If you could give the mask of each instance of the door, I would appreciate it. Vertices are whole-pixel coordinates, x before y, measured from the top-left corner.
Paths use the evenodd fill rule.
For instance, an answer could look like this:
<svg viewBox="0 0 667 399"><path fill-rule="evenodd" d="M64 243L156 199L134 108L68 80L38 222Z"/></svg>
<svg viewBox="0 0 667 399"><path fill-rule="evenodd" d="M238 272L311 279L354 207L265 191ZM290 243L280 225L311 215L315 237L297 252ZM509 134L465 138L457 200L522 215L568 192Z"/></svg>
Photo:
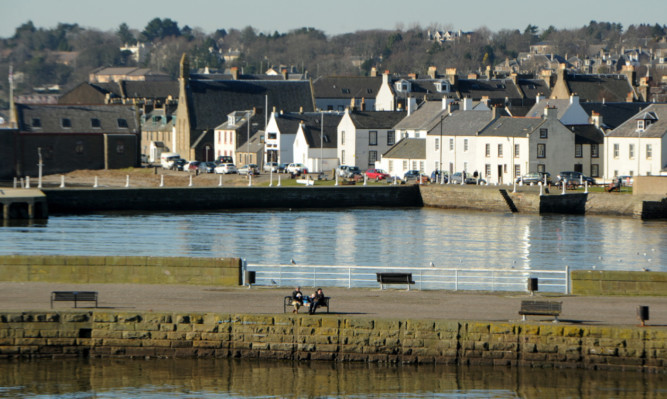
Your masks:
<svg viewBox="0 0 667 399"><path fill-rule="evenodd" d="M583 173L583 164L575 164L574 167L574 171L576 172Z"/></svg>
<svg viewBox="0 0 667 399"><path fill-rule="evenodd" d="M503 182L503 167L502 165L498 165L497 167L498 171L498 184L502 184Z"/></svg>

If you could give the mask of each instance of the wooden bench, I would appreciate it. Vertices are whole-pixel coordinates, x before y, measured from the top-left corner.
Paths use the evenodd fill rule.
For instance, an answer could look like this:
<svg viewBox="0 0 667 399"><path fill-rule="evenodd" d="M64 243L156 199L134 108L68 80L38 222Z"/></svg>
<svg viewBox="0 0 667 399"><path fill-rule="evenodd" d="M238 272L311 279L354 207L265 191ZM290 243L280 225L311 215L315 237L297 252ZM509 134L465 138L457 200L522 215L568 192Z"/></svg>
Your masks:
<svg viewBox="0 0 667 399"><path fill-rule="evenodd" d="M292 309L293 308L292 301L292 297L290 296L285 296L283 306L284 304L284 313L287 313L288 308ZM327 309L327 313L329 313L330 299L330 297L324 297L323 300L323 304L319 305L320 309L322 307L326 307ZM309 306L304 304L303 306L307 307Z"/></svg>
<svg viewBox="0 0 667 399"><path fill-rule="evenodd" d="M554 322L558 322L558 316L560 315L562 308L562 302L548 301L521 301L521 307L518 313L522 316L522 321L526 321L526 315L533 315L554 316Z"/></svg>
<svg viewBox="0 0 667 399"><path fill-rule="evenodd" d="M384 273L376 273L377 277L377 281L381 284L381 289L384 289L384 284L406 284L409 291L410 289L410 284L416 284L412 279L412 273L404 273L386 272Z"/></svg>
<svg viewBox="0 0 667 399"><path fill-rule="evenodd" d="M98 299L98 292L92 291L53 291L51 294L51 308L53 308L53 302L62 301L73 301L75 309L77 307L77 303L82 301L89 302L95 302L95 306L97 309Z"/></svg>

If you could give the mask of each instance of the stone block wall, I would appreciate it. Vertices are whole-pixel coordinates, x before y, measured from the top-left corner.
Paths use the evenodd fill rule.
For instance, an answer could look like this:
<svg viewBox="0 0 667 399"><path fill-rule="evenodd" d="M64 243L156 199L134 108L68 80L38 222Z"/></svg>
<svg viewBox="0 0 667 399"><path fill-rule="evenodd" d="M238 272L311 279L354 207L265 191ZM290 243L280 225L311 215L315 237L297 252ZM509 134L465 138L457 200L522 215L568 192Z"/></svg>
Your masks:
<svg viewBox="0 0 667 399"><path fill-rule="evenodd" d="M175 284L212 285L235 286L241 285L241 260L237 258L152 257L140 256L37 256L10 255L0 257L0 281L25 282L93 283Z"/></svg>
<svg viewBox="0 0 667 399"><path fill-rule="evenodd" d="M667 273L646 271L608 271L586 270L571 271L572 291L573 295L583 295L596 296L617 295L630 296L634 295L641 296L663 296L667 295Z"/></svg>
<svg viewBox="0 0 667 399"><path fill-rule="evenodd" d="M632 370L665 372L667 363L667 331L655 328L583 326L562 325L547 323L510 323L434 320L413 320L354 318L325 315L320 316L270 315L85 311L0 313L0 358L64 357L69 356L112 357L177 357L258 358L300 360L320 360L346 362L431 363L485 365Z"/></svg>

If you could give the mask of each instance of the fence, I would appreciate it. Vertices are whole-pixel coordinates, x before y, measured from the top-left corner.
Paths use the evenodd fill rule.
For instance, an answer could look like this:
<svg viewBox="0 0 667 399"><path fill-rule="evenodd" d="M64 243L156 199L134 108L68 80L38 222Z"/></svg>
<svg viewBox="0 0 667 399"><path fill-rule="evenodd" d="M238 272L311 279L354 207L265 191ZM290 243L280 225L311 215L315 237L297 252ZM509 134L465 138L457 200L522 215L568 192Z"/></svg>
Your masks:
<svg viewBox="0 0 667 399"><path fill-rule="evenodd" d="M388 272L411 273L417 289L424 290L455 290L506 291L528 291L528 278L538 278L540 291L570 293L570 272L567 266L562 270L491 269L465 269L430 267L404 267L324 265L292 265L247 264L244 259L243 264L244 285L247 284L245 271L254 272L255 285L286 287L297 286L311 286L359 288L380 287L375 273Z"/></svg>

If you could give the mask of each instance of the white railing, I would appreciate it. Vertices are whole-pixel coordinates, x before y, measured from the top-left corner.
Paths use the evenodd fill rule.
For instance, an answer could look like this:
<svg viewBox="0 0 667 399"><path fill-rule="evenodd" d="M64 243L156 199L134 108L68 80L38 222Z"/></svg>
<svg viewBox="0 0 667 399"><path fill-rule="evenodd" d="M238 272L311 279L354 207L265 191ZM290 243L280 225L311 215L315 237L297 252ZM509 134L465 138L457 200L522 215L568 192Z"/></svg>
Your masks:
<svg viewBox="0 0 667 399"><path fill-rule="evenodd" d="M344 287L351 288L380 287L375 273L386 272L411 273L417 289L424 290L455 290L508 291L527 291L528 278L538 278L538 291L570 293L570 275L568 265L562 270L489 269L466 269L431 267L404 267L324 265L292 265L248 264L243 262L243 283L246 284L246 271L255 271L255 285L264 286L290 287L298 285L303 286Z"/></svg>

